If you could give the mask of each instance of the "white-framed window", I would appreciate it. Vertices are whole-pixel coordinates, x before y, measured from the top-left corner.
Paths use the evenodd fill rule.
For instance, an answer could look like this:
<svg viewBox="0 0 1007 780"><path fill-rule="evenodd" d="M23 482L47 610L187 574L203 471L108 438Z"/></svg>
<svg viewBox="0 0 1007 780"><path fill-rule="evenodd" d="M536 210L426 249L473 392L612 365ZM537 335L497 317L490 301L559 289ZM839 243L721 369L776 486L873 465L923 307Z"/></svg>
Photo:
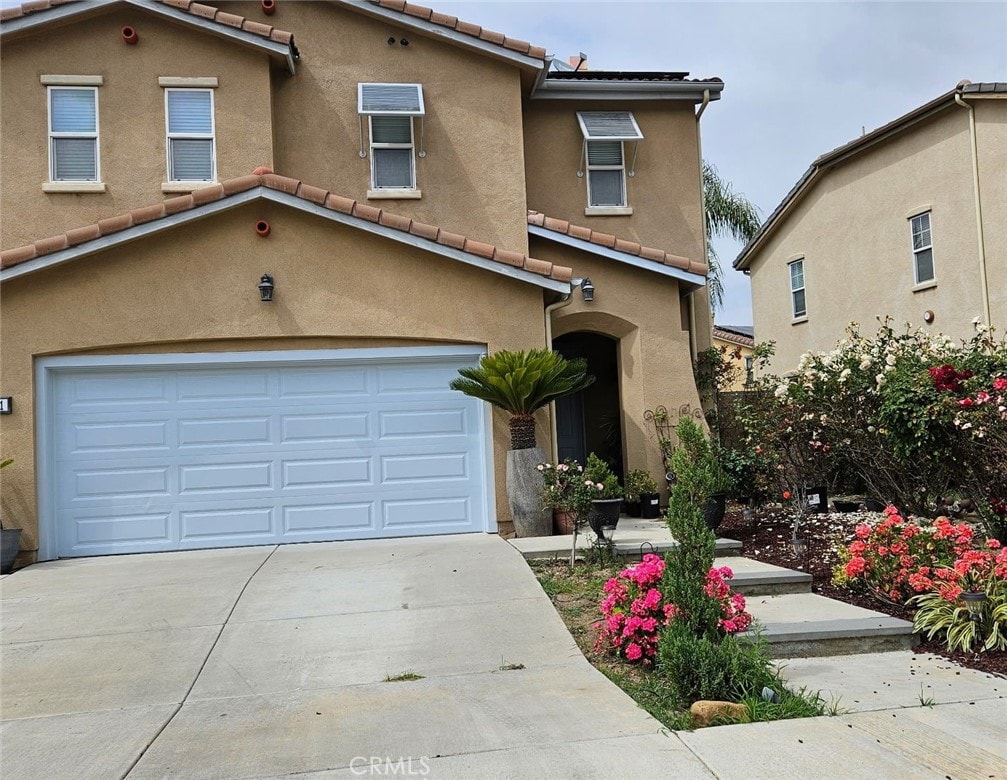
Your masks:
<svg viewBox="0 0 1007 780"><path fill-rule="evenodd" d="M425 109L422 84L376 83L358 83L358 112L362 120L367 116L368 122L369 152L361 151L362 156L369 156L371 188L368 192L369 198L393 195L413 195L417 193L415 124L414 120L417 116L422 126ZM419 156L425 156L421 148Z"/></svg>
<svg viewBox="0 0 1007 780"><path fill-rule="evenodd" d="M634 166L626 167L626 143L632 141L634 164L637 144L644 137L631 111L597 111L592 112L577 112L577 118L584 140L583 154L587 179L588 213L598 215L606 214L631 213L622 209L628 209L627 176L632 177L635 173Z"/></svg>
<svg viewBox="0 0 1007 780"><path fill-rule="evenodd" d="M910 218L911 236L915 281L917 285L933 281L935 277L934 259L932 241L930 212L924 212Z"/></svg>
<svg viewBox="0 0 1007 780"><path fill-rule="evenodd" d="M216 181L215 155L215 127L213 93L212 89L166 88L165 93L166 137L168 182L195 182Z"/></svg>
<svg viewBox="0 0 1007 780"><path fill-rule="evenodd" d="M96 87L84 86L47 86L50 176L50 182L100 182L98 91Z"/></svg>
<svg viewBox="0 0 1007 780"><path fill-rule="evenodd" d="M623 142L619 141L587 141L587 183L589 207L627 207L626 176Z"/></svg>
<svg viewBox="0 0 1007 780"><path fill-rule="evenodd" d="M791 295L792 303L792 317L796 319L807 316L806 296L804 272L804 259L801 258L788 263Z"/></svg>

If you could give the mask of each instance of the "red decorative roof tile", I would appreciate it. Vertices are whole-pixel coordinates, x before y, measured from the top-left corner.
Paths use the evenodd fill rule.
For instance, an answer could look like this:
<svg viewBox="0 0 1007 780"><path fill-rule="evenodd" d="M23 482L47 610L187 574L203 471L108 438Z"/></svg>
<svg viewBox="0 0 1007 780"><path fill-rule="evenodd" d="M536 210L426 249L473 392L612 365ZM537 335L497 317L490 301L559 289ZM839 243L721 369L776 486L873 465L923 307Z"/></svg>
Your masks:
<svg viewBox="0 0 1007 780"><path fill-rule="evenodd" d="M706 276L708 272L706 264L674 255L660 249L645 246L585 227L573 224L567 221L549 217L537 211L529 210L527 216L528 224L542 228L611 249L699 275Z"/></svg>
<svg viewBox="0 0 1007 780"><path fill-rule="evenodd" d="M404 216L346 198L292 178L276 174L262 166L263 173L244 176L229 180L148 206L118 215L22 246L0 252L0 268L6 269L48 254L73 247L85 248L89 242L140 224L152 222L248 191L260 186L285 193L332 210L426 240L434 244L451 247L473 255L561 282L569 282L572 277L572 269L529 257L523 253L507 250L429 225Z"/></svg>

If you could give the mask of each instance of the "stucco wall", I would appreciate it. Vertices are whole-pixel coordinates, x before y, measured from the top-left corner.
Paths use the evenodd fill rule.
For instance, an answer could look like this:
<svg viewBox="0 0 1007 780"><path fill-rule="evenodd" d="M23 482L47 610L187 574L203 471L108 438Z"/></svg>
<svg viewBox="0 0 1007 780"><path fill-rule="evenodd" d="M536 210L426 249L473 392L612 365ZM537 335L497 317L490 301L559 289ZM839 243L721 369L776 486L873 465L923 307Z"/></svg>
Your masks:
<svg viewBox="0 0 1007 780"><path fill-rule="evenodd" d="M618 339L624 463L627 469L646 468L661 484L664 471L654 431L644 419L644 412L659 405L675 410L684 403L698 409L699 403L692 372L688 332L681 328L679 284L676 280L637 270L616 261L601 259L544 239L532 237L532 251L540 258L572 266L577 276L590 276L596 289L594 302L585 303L579 291L575 292L569 305L556 311L553 316L553 338L577 331L600 333Z"/></svg>
<svg viewBox="0 0 1007 780"><path fill-rule="evenodd" d="M37 547L33 430L33 357L88 352L182 352L247 349L328 348L343 346L389 346L452 342L486 344L490 350L538 347L544 344L543 300L540 288L345 227L278 205L259 202L47 271L4 283L0 319L5 344L0 362L5 392L15 398L15 413L0 422L0 451L16 462L4 471L2 506L4 521L25 528L24 549ZM505 415L494 414L495 473L499 520L507 520L504 474L505 453L509 445ZM262 272L272 273L277 287L272 304L261 303L256 286ZM252 227L257 219L269 219L273 231L268 239L257 238ZM540 443L548 447L548 425L540 425Z"/></svg>
<svg viewBox="0 0 1007 780"><path fill-rule="evenodd" d="M629 103L527 100L524 119L529 208L565 220L699 261L703 261L701 187L697 125L692 104L657 101ZM575 112L586 111L632 110L645 138L639 142L634 177L626 176L628 203L634 211L631 216L586 216L585 209L588 205L586 175L578 179L577 172L582 169L583 138ZM624 147L627 170L633 163L633 143L627 142Z"/></svg>
<svg viewBox="0 0 1007 780"><path fill-rule="evenodd" d="M316 183L342 195L365 201L370 181L370 159L360 159L360 124L357 108L357 82L422 83L426 112L423 122L425 158L416 158L417 185L423 195L420 200L374 200L372 204L516 251L527 250L520 73L517 67L422 35L407 28L362 16L327 2L284 3L271 22L292 31L302 55L296 76L275 75L276 172ZM389 37L409 40L408 47L386 44ZM252 18L256 7L241 4ZM419 120L415 120L417 145L419 141Z"/></svg>
<svg viewBox="0 0 1007 780"><path fill-rule="evenodd" d="M0 95L0 171L2 175L0 246L8 249L164 199L160 185L167 180L164 90L158 83L159 76L218 77L219 87L214 92L217 173L220 180L249 174L255 166L272 163L269 61L266 55L129 7L61 27L57 26L5 43L0 51L3 85ZM107 187L104 193L43 193L42 184L48 180L47 90L39 78L48 74L102 76L105 83L98 88L100 175ZM137 45L127 45L120 39L120 28L129 23L140 34Z"/></svg>
<svg viewBox="0 0 1007 780"><path fill-rule="evenodd" d="M897 328L906 323L966 339L973 333L972 319L981 313L971 161L966 110L954 106L910 130L829 171L811 189L753 258L751 275L755 330L759 340L777 342L772 371L784 372L795 368L803 351L833 349L850 321L858 321L866 334L877 331L877 317L891 316ZM930 206L936 286L915 290L908 214ZM787 261L804 256L808 320L793 323ZM988 214L1004 213L1003 187L989 186ZM999 157L1000 178L1004 169L1004 145L980 142L990 157ZM986 124L991 136L1004 134L1002 122ZM922 317L928 309L935 313L934 324L926 326ZM991 178L997 177L995 161L985 165ZM1003 246L1002 228L992 243ZM1003 268L1004 254L990 262ZM1001 281L999 301L1005 300Z"/></svg>
<svg viewBox="0 0 1007 780"><path fill-rule="evenodd" d="M987 276L992 321L1001 335L1007 333L1007 94L1000 97L970 101L975 108L978 159L983 215Z"/></svg>

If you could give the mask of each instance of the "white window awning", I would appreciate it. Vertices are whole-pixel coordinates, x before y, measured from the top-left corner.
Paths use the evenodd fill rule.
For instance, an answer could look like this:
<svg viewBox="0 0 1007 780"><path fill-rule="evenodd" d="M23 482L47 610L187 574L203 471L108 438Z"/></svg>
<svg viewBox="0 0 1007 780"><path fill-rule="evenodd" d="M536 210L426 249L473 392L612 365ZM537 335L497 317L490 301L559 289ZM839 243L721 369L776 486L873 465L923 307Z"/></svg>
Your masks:
<svg viewBox="0 0 1007 780"><path fill-rule="evenodd" d="M577 118L585 141L638 141L644 138L632 112L626 111L612 111L610 112L577 112Z"/></svg>
<svg viewBox="0 0 1007 780"><path fill-rule="evenodd" d="M421 84L385 83L358 83L358 114L366 115L424 116L425 110Z"/></svg>

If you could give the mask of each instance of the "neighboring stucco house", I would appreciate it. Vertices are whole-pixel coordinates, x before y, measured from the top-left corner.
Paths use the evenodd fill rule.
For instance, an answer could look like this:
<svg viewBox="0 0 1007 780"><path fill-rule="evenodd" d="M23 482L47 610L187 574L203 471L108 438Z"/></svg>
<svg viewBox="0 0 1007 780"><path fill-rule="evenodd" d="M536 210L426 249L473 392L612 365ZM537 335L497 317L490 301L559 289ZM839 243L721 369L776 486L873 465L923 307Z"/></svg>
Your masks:
<svg viewBox="0 0 1007 780"><path fill-rule="evenodd" d="M698 403L690 360L711 341L700 180L699 115L724 87L720 79L690 80L688 74L558 70L542 48L403 1L281 2L269 16L258 3L228 3L220 8L185 0L41 1L2 11L2 171L2 395L13 397L12 414L1 416L2 454L16 460L3 474L2 518L22 528L25 559L509 529L503 479L508 440L505 416L446 387L458 370L488 351L549 346L587 359L603 393L579 396L539 422L540 445L578 454L603 447L626 468L661 469L660 453L644 427L646 408ZM602 419L610 436L593 440Z"/></svg>
<svg viewBox="0 0 1007 780"><path fill-rule="evenodd" d="M754 375L753 353L755 345L754 330L753 326L727 325L714 324L712 335L712 346L722 352L727 362L732 365L736 372L736 377L730 386L722 389L729 391L740 391L753 381Z"/></svg>
<svg viewBox="0 0 1007 780"><path fill-rule="evenodd" d="M817 158L733 263L735 268L751 275L754 321L760 340L777 342L773 371L793 370L806 350L826 351L836 346L850 321L859 322L864 333L876 332L879 317L890 316L897 328L906 323L966 340L974 334L974 318L1003 330L1007 322L1007 83L964 83L896 120Z"/></svg>

